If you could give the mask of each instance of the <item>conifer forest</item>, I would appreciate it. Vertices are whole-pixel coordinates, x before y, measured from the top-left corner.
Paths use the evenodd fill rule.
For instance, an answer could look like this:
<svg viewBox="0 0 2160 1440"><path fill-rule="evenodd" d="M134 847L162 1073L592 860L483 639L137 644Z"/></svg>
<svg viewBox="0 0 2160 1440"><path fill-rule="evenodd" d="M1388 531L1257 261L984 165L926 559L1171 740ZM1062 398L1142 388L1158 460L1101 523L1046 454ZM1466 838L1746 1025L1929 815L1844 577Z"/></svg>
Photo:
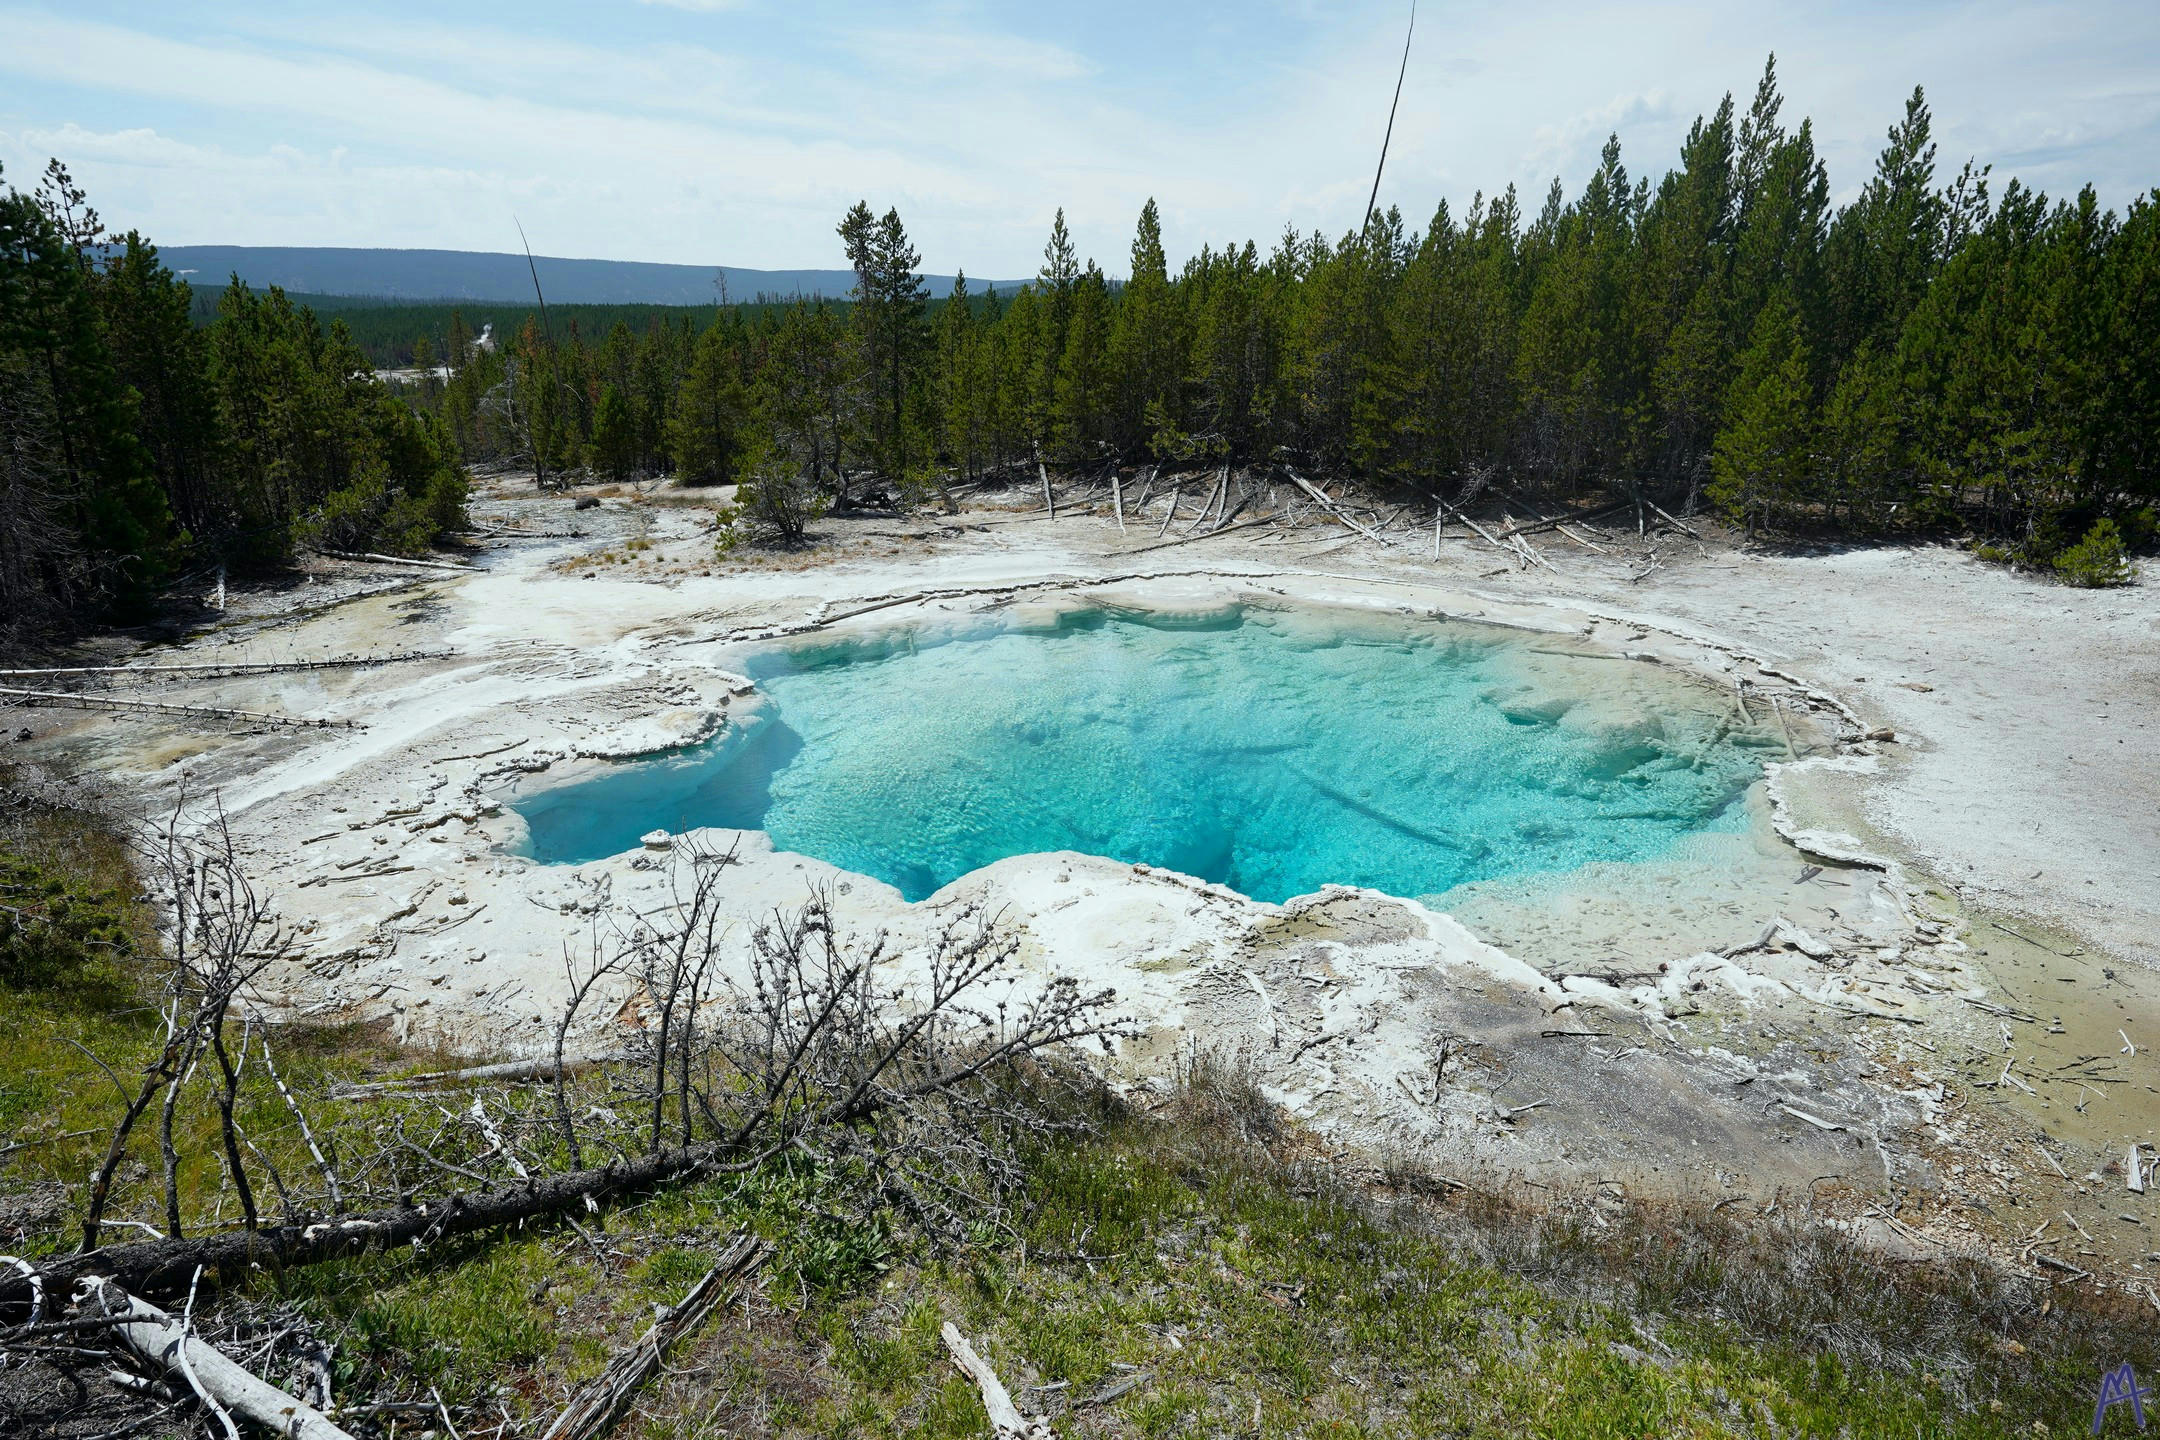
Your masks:
<svg viewBox="0 0 2160 1440"><path fill-rule="evenodd" d="M1613 137L1581 193L1482 195L1417 220L1390 206L1355 231L1209 245L1172 270L1152 199L1141 211L1121 280L1077 252L1059 213L1033 283L930 302L901 215L856 204L836 232L859 283L850 301L741 305L591 336L539 316L482 347L462 318L415 345L419 379L391 386L376 376L343 322L233 282L198 326L191 292L139 233L111 237L62 167L0 201L0 604L16 631L134 613L167 581L220 566L272 567L304 546L417 551L460 523L463 466L522 465L545 487L575 475L736 484L785 539L822 508L935 504L955 486L1039 465L1063 475L1162 465L1286 466L1424 505L1460 506L1496 480L1554 496L1600 487L1679 511L1713 510L1754 534L1970 535L1995 559L2104 574L2154 537L2160 474L2160 191L2113 213L2091 191L2055 198L1937 153L1925 96L1915 89L1852 201L1839 207L1807 121L1785 115L1773 62L1744 108L1729 97L1695 122L1670 169L1637 175Z"/></svg>

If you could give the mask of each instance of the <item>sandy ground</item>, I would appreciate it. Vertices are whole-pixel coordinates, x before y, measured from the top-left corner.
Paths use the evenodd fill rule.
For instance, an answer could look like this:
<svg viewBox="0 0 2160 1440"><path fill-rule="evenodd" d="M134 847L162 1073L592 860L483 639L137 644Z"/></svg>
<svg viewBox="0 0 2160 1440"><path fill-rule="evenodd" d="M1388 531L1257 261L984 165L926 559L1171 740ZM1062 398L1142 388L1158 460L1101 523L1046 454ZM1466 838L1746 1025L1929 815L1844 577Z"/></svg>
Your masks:
<svg viewBox="0 0 2160 1440"><path fill-rule="evenodd" d="M117 694L357 723L325 731L39 709L18 753L155 807L186 785L218 795L304 946L265 999L293 1013L374 1015L473 1051L532 1050L552 1031L564 951L602 912L659 906L688 842L575 867L519 859L509 790L728 732L730 712L759 702L736 668L747 649L790 636L1107 600L1161 608L1253 604L1356 608L1419 623L1507 623L1621 664L1651 663L1795 728L1795 759L1757 788L1753 826L1665 862L1463 889L1427 906L1339 888L1274 907L1183 877L1073 854L1000 861L913 907L882 883L773 850L760 833L700 836L739 854L729 885L736 963L753 922L823 886L851 930L889 932L909 964L955 906L994 908L1024 937L1021 991L1053 972L1113 985L1145 1033L1114 1065L1123 1084L1157 1085L1200 1039L1241 1059L1277 1100L1367 1163L1394 1157L1519 1183L1636 1186L1823 1207L1895 1253L1984 1246L2016 1257L2040 1218L2075 1210L2084 1228L2043 1237L2067 1262L2144 1273L2143 1200L2123 1187L2130 1144L2160 1139L2155 1066L2160 754L2152 742L2160 605L2150 588L2082 593L2009 575L1943 549L1760 556L1711 539L1594 532L1602 553L1543 534L1535 567L1450 531L1434 560L1429 529L1384 547L1320 517L1288 535L1256 528L1155 549L1160 500L1122 532L1097 506L1066 506L1057 521L989 504L952 517L828 520L805 555L715 560L706 504L620 495L581 513L507 483L475 507L493 534L472 572L326 563L300 588L243 594L160 665L419 655L380 667L129 679Z"/></svg>
<svg viewBox="0 0 2160 1440"><path fill-rule="evenodd" d="M1729 636L1842 694L1870 719L1900 732L1896 759L1864 787L1864 817L1971 901L2056 923L2122 955L2160 966L2160 589L2079 590L2004 571L1947 548L1860 550L1802 556L1731 554L1651 578L1638 598L1648 609Z"/></svg>

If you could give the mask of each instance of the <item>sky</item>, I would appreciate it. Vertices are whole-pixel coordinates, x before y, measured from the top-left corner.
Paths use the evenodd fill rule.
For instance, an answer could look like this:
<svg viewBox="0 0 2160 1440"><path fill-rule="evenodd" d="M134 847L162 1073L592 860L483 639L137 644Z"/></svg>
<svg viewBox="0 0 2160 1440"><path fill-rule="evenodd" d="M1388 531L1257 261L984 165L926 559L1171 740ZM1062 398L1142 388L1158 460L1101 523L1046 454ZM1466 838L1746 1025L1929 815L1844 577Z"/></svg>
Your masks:
<svg viewBox="0 0 2160 1440"><path fill-rule="evenodd" d="M1288 226L1340 235L1361 220L1401 52L1408 0L1071 0L1061 5L954 0L912 5L786 0L385 0L327 5L103 0L56 6L0 1L0 167L26 189L51 155L67 163L113 229L139 228L157 242L516 250L519 221L539 254L771 268L844 266L834 224L857 198L900 211L929 271L1011 279L1034 273L1056 208L1063 207L1081 252L1122 276L1139 207L1156 197L1173 265L1205 243L1272 241ZM1454 208L1515 183L1532 212L1555 175L1574 194L1615 131L1632 175L1662 175L1692 120L1732 91L1743 109L1774 50L1791 123L1811 116L1837 199L1856 193L1914 84L1926 86L1947 171L1971 155L2056 196L2089 182L2116 209L2160 183L2160 3L2150 0L1972 4L1617 0L1423 0L1381 196L1418 225L1444 197Z"/></svg>

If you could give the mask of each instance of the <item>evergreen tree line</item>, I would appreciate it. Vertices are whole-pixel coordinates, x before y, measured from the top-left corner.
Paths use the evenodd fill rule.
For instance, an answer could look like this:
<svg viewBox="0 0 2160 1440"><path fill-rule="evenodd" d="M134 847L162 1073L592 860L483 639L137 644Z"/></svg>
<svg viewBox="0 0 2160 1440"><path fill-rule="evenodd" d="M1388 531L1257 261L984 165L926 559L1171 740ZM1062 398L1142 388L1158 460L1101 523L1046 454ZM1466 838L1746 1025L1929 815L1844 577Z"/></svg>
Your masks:
<svg viewBox="0 0 2160 1440"><path fill-rule="evenodd" d="M2160 191L2119 214L2101 211L2091 190L2057 203L2013 180L1993 198L1988 171L1970 164L1941 180L1925 97L1916 89L1857 199L1836 209L1809 123L1785 124L1773 60L1744 114L1730 97L1690 129L1676 166L1654 182L1630 176L1614 138L1582 193L1570 200L1557 181L1531 216L1511 189L1411 229L1392 211L1336 241L1289 231L1266 253L1252 242L1203 250L1171 274L1153 201L1142 210L1123 285L1078 258L1060 213L1037 279L1017 292L928 307L901 219L857 205L839 227L859 288L846 307L805 301L750 317L724 313L709 328L617 326L597 348L532 326L486 364L460 367L438 407L467 455L517 457L555 474L586 465L612 476L673 471L694 482L763 477L844 504L868 488L913 498L1010 467L1278 463L1453 502L1496 480L1558 494L1596 483L1677 507L1705 503L1751 528L1884 532L1976 527L2017 557L2045 563L2105 519L2149 539L2160 460Z"/></svg>
<svg viewBox="0 0 2160 1440"><path fill-rule="evenodd" d="M837 228L858 283L852 302L741 306L612 329L596 344L544 308L484 347L455 316L441 346L418 342L414 361L448 374L395 393L378 382L344 324L234 282L207 328L190 324L191 293L138 234L110 238L57 163L34 193L0 197L0 599L9 629L140 607L159 584L214 564L274 565L307 545L415 549L460 520L463 463L529 466L544 485L589 475L742 483L751 511L790 536L821 506L919 502L1041 463L1067 473L1155 465L1280 466L1454 504L1497 482L1555 495L1601 485L1678 508L1706 504L1750 528L1878 533L1975 529L2009 557L2045 565L2151 541L2160 471L2160 190L2106 213L2089 189L2061 203L1969 164L1944 181L1917 89L1857 198L1835 210L1808 122L1786 126L1773 61L1743 115L1730 97L1691 127L1675 166L1654 183L1629 176L1615 137L1579 197L1554 184L1532 217L1511 189L1411 229L1393 209L1333 242L1318 233L1206 248L1171 273L1153 200L1142 209L1122 284L1078 256L1060 212L1031 284L931 305L901 217L857 204Z"/></svg>
<svg viewBox="0 0 2160 1440"><path fill-rule="evenodd" d="M141 235L108 236L86 196L55 161L34 192L0 192L0 640L31 638L87 619L135 619L162 586L224 566L275 566L306 547L422 549L462 520L465 489L457 454L434 420L379 384L342 325L327 327L275 289L260 295L234 281L207 328L191 320L192 293Z"/></svg>

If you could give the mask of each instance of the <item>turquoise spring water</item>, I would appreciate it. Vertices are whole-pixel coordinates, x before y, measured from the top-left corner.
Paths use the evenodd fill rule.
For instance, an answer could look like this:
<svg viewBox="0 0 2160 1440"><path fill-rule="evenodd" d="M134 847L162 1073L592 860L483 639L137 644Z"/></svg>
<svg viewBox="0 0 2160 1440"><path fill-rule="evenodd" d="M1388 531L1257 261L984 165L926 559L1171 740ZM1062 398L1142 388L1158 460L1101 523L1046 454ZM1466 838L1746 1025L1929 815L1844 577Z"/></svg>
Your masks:
<svg viewBox="0 0 2160 1440"><path fill-rule="evenodd" d="M775 846L891 882L911 901L1004 856L1069 850L1176 869L1273 902L1336 882L1425 897L1470 881L1660 856L1691 833L1742 828L1745 794L1773 737L1740 724L1728 703L1649 666L1555 651L1553 641L1466 623L1412 623L1244 612L1185 622L1090 609L1042 626L939 633L908 631L767 650L747 665L765 699L757 714L708 745L518 797L535 859L571 864L635 849L643 832L710 826L768 831Z"/></svg>

